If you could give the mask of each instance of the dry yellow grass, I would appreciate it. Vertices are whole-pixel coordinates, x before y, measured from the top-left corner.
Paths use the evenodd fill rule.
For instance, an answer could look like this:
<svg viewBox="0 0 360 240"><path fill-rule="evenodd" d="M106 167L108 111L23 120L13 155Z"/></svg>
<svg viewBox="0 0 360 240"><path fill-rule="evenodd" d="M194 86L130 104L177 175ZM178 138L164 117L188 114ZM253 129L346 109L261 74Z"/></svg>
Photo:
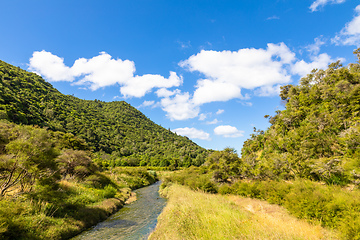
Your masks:
<svg viewBox="0 0 360 240"><path fill-rule="evenodd" d="M238 197L240 196L224 196L192 191L183 186L173 185L165 189L164 194L169 198L168 203L163 212L159 217L158 225L149 238L150 240L165 239L177 240L180 239L259 239L338 239L335 233L325 229L317 225L312 225L304 221L295 218L291 216L282 208L262 201Z"/></svg>

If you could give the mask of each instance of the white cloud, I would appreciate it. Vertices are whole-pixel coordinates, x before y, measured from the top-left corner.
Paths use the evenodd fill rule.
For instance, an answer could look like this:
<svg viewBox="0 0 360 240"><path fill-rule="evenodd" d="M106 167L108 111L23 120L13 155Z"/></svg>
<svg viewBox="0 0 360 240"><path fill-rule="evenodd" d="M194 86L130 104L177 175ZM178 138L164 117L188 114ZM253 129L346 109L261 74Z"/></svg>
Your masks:
<svg viewBox="0 0 360 240"><path fill-rule="evenodd" d="M173 97L171 98L169 97L161 99L161 104L162 108L166 113L167 111L167 115L172 121L175 120L183 120L197 117L200 111L200 108L192 102L190 98L190 94L188 92L184 93L178 93Z"/></svg>
<svg viewBox="0 0 360 240"><path fill-rule="evenodd" d="M185 68L192 72L197 71L203 74L207 78L198 80L197 87L194 93L193 99L195 104L202 104L215 101L227 101L234 98L244 99L240 92L242 88L254 90L253 89L261 87L289 83L292 77L287 73L286 69L295 59L295 55L284 43L274 44L267 44L267 49L241 49L235 52L229 51L207 51L203 50L199 53L192 56L188 59L179 63L180 66Z"/></svg>
<svg viewBox="0 0 360 240"><path fill-rule="evenodd" d="M222 122L216 119L212 120L214 121L207 121L206 124L211 125L216 124L220 122Z"/></svg>
<svg viewBox="0 0 360 240"><path fill-rule="evenodd" d="M272 16L267 18L266 20L277 20L281 18L275 15Z"/></svg>
<svg viewBox="0 0 360 240"><path fill-rule="evenodd" d="M237 86L233 84L224 82L213 81L205 79L206 80L198 80L197 89L195 90L193 100L195 104L199 105L216 101L227 101L236 98L242 98L241 91L240 87Z"/></svg>
<svg viewBox="0 0 360 240"><path fill-rule="evenodd" d="M239 130L235 127L228 125L223 125L219 126L214 129L214 133L217 135L222 135L223 137L232 138L242 137L244 132L244 131Z"/></svg>
<svg viewBox="0 0 360 240"><path fill-rule="evenodd" d="M50 81L68 81L72 82L74 79L74 75L69 67L65 66L64 59L43 50L44 51L38 52L34 52L32 58L30 58L30 64L29 70L33 71L42 76L43 76Z"/></svg>
<svg viewBox="0 0 360 240"><path fill-rule="evenodd" d="M347 0L317 0L313 2L309 8L310 8L312 12L317 11L318 11L319 6L320 7L322 7L328 4L340 4L345 2Z"/></svg>
<svg viewBox="0 0 360 240"><path fill-rule="evenodd" d="M207 114L202 113L202 114L199 115L199 120L202 121L206 119L207 118Z"/></svg>
<svg viewBox="0 0 360 240"><path fill-rule="evenodd" d="M304 48L308 49L307 50L312 56L317 55L319 54L321 46L325 44L326 43L323 39L323 36L319 36L321 37L318 37L314 39L314 43L312 44L310 44Z"/></svg>
<svg viewBox="0 0 360 240"><path fill-rule="evenodd" d="M215 113L218 115L224 113L225 110L221 109L217 109L219 110Z"/></svg>
<svg viewBox="0 0 360 240"><path fill-rule="evenodd" d="M259 88L254 91L254 94L261 97L266 97L279 95L280 91L280 86L279 84L274 86L270 85L263 86Z"/></svg>
<svg viewBox="0 0 360 240"><path fill-rule="evenodd" d="M317 56L311 57L312 61L308 63L303 60L297 62L291 67L291 71L293 74L297 74L302 77L308 75L306 74L310 74L313 69L326 69L329 64L334 61L328 54L324 53Z"/></svg>
<svg viewBox="0 0 360 240"><path fill-rule="evenodd" d="M320 48L324 43L320 36L315 40L314 44L308 46L311 62L307 62L295 58L295 54L283 43L277 44L268 44L266 49L241 49L237 51L207 51L203 50L199 53L190 57L186 60L179 63L180 66L192 72L196 71L201 73L205 77L198 80L193 94L186 93L182 94L180 90L170 91L166 89L160 89L156 92L159 97L164 97L161 101L162 109L167 112L167 116L172 120L183 120L196 117L199 115L201 105L216 101L228 101L232 99L237 99L246 100L250 99L249 94L241 95L241 89L252 90L254 95L264 97L271 96L275 96L279 94L281 85L290 83L294 75L304 76L309 73L315 68L325 68L333 61L329 55L325 54L316 55L320 52ZM204 120L205 116L201 114L199 120ZM246 105L251 107L251 102Z"/></svg>
<svg viewBox="0 0 360 240"><path fill-rule="evenodd" d="M157 103L145 100L141 106L160 106L171 120L184 120L197 117L201 120L205 120L207 116L203 114L199 115L201 105L216 101L228 101L232 99L249 100L250 94L240 94L245 89L252 91L255 96L269 96L278 95L280 85L290 83L293 76L297 74L301 76L305 75L315 68L326 68L332 59L326 54L317 55L323 42L319 37L313 45L308 45L308 50L311 54L310 58L312 62L307 62L295 59L295 54L283 43L275 44L269 43L266 49L247 48L236 51L211 51L203 50L178 64L191 72L199 72L202 76L196 83L194 93L184 92L178 89L170 90L170 88L180 86L184 80L174 72L170 72L170 76L166 78L160 75L148 74L137 76L134 62L128 60L114 59L108 54L104 52L90 59L81 58L75 61L72 67L65 66L63 59L46 51L34 52L30 62L30 69L42 75L50 81L69 81L78 85L87 86L93 90L103 87L119 84L122 97L142 97L155 89L155 94L162 99ZM215 114L220 114L224 111L220 110Z"/></svg>
<svg viewBox="0 0 360 240"><path fill-rule="evenodd" d="M191 45L190 41L184 42L180 41L178 41L176 42L180 45L181 49L184 49L192 47L191 46Z"/></svg>
<svg viewBox="0 0 360 240"><path fill-rule="evenodd" d="M99 88L119 84L120 86L120 92L126 97L141 97L152 90L154 88L170 88L175 86L179 86L182 82L182 77L177 76L175 72L170 72L170 77L167 79L160 75L154 75L148 74L141 76L134 76L135 70L135 63L129 60L113 59L109 54L102 52L97 56L90 59L81 58L75 61L72 67L68 67L64 64L64 60L49 52L44 51L38 52L34 52L30 62L29 69L43 76L49 81L68 81L73 82L76 78L80 78L73 84L89 86L90 90L96 90Z"/></svg>
<svg viewBox="0 0 360 240"><path fill-rule="evenodd" d="M173 91L168 90L165 88L160 88L160 89L156 91L157 96L160 97L169 97L174 95L177 94L181 93L182 92L178 89L177 89Z"/></svg>
<svg viewBox="0 0 360 240"><path fill-rule="evenodd" d="M79 85L90 85L90 90L96 90L99 88L108 86L113 85L117 83L121 84L125 84L128 80L132 78L135 71L135 66L134 62L127 60L122 61L121 59L114 60L109 54L101 51L100 55L94 57L90 59L81 58L75 61L74 65L71 68L74 77L83 77L74 84Z"/></svg>
<svg viewBox="0 0 360 240"><path fill-rule="evenodd" d="M337 45L351 45L360 46L360 5L358 5L355 9L356 14L352 20L348 23L346 25L332 40L332 44L333 43Z"/></svg>
<svg viewBox="0 0 360 240"><path fill-rule="evenodd" d="M252 107L251 106L253 105L252 102L239 102L244 106Z"/></svg>
<svg viewBox="0 0 360 240"><path fill-rule="evenodd" d="M172 131L180 135L190 137L188 138L194 139L209 140L207 141L211 140L210 135L211 134L204 132L206 131L195 129L197 128L192 128L184 127L186 128L181 128L173 129Z"/></svg>
<svg viewBox="0 0 360 240"><path fill-rule="evenodd" d="M179 86L182 82L182 77L178 77L176 73L174 72L170 72L170 75L168 79L164 78L163 76L157 75L148 74L141 76L136 76L128 80L124 86L120 88L120 91L125 97L130 96L139 97L143 97L143 96L154 88L170 88L175 86Z"/></svg>
<svg viewBox="0 0 360 240"><path fill-rule="evenodd" d="M335 62L336 60L331 58L332 57L325 53L319 54L321 46L322 46L327 42L322 38L324 37L320 36L314 39L314 43L307 46L304 48L308 51L311 62L305 62L304 60L300 60L294 63L291 67L291 73L295 75L296 74L302 77L307 76L305 75L310 74L313 69L326 69L330 63ZM343 61L345 59L338 58L337 60Z"/></svg>
<svg viewBox="0 0 360 240"><path fill-rule="evenodd" d="M155 102L156 101L145 101L137 108L145 107L154 106Z"/></svg>

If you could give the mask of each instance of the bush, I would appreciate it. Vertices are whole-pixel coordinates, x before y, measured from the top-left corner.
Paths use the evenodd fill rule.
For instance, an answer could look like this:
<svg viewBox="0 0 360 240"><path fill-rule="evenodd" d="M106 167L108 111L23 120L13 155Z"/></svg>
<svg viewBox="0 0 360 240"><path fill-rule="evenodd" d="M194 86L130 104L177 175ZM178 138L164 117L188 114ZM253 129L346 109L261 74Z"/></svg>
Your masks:
<svg viewBox="0 0 360 240"><path fill-rule="evenodd" d="M104 188L103 193L103 197L106 198L111 198L115 197L115 196L117 192L117 191L113 186L109 185L108 185Z"/></svg>

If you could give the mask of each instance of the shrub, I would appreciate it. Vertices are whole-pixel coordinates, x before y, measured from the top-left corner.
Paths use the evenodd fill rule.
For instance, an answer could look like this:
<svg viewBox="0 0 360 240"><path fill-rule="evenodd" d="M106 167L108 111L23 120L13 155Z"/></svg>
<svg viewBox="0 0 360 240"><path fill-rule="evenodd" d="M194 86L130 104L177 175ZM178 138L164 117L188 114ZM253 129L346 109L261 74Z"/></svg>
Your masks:
<svg viewBox="0 0 360 240"><path fill-rule="evenodd" d="M106 198L111 198L115 197L115 196L117 192L117 191L113 186L109 185L108 185L104 188L103 193L103 197Z"/></svg>

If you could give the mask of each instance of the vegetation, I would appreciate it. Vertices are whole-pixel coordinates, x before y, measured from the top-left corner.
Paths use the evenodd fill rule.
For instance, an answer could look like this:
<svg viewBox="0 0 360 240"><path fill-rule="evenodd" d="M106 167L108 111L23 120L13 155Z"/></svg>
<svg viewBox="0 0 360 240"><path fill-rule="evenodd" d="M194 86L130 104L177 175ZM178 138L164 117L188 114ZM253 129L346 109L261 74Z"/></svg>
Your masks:
<svg viewBox="0 0 360 240"><path fill-rule="evenodd" d="M65 239L75 235L84 229L104 219L123 205L130 194L130 190L154 183L157 178L155 172L140 168L135 169L121 168L116 168L109 172L100 172L98 167L90 158L91 152L84 150L88 147L83 141L71 135L60 132L54 132L38 127L22 126L0 120L0 239Z"/></svg>
<svg viewBox="0 0 360 240"><path fill-rule="evenodd" d="M269 180L265 181L257 180L246 180L234 179L229 182L218 182L213 177L215 172L207 167L191 167L191 168L176 172L165 177L163 181L162 187L172 186L173 183L184 185L193 190L197 190L225 195L231 194L238 195L250 198L255 198L268 201L269 203L278 204L285 207L292 215L302 219L306 219L308 222L339 230L343 239L360 239L360 190L345 188L334 185L329 186L313 181L301 179L291 181L277 180Z"/></svg>
<svg viewBox="0 0 360 240"><path fill-rule="evenodd" d="M354 52L359 57L359 63L350 64L345 68L338 62L330 64L328 70L315 70L301 80L299 86L289 85L282 87L280 95L285 104L285 110L277 111L275 116L266 115L272 125L265 131L255 129L250 139L245 142L239 157L234 149L229 148L211 153L201 167L193 167L169 176L164 181L165 186L172 182L188 186L194 190L200 190L212 193L235 194L264 200L284 206L293 215L313 223L319 223L324 226L339 230L345 239L360 239L360 136L360 48Z"/></svg>
<svg viewBox="0 0 360 240"><path fill-rule="evenodd" d="M159 217L158 224L154 232L150 235L149 239L217 239L221 240L226 239L338 239L336 234L326 230L317 225L310 224L290 216L283 208L262 201L234 196L223 196L194 191L182 186L173 184L169 186L161 191L168 199L168 203Z"/></svg>
<svg viewBox="0 0 360 240"><path fill-rule="evenodd" d="M160 222L165 225L164 235L152 235L153 239L172 238L213 238L224 239L236 236L247 238L289 238L296 237L287 232L265 235L268 227L278 229L273 223L263 222L260 228L254 221L266 221L252 212L240 210L236 206L238 200L229 197L192 193L171 183L176 183L188 186L193 190L199 190L210 193L233 194L264 200L284 206L292 214L309 222L339 230L344 239L360 239L360 57L360 48L354 52L359 57L359 62L344 67L338 62L329 65L328 70L315 70L301 80L300 84L283 86L280 95L285 105L285 110L279 111L273 116L266 115L272 125L265 131L255 129L250 139L245 142L239 157L234 149L227 148L222 151L207 151L185 138L177 135L155 124L138 111L125 102L86 101L60 93L36 74L30 73L0 61L0 120L0 151L0 239L60 239L67 238L102 219L122 205L130 190L152 183L156 178L155 172L144 169L135 169L123 166L144 166L154 169L160 168L175 169L182 167L190 168L165 176L163 187L168 186L169 208ZM324 237L322 230L315 226L314 236ZM222 226L219 234L208 229ZM249 235L247 227L254 228L254 235ZM238 224L233 218L242 219L244 224ZM177 229L172 236L166 229ZM189 205L182 202L189 195ZM325 234L325 238L333 236Z"/></svg>
<svg viewBox="0 0 360 240"><path fill-rule="evenodd" d="M6 119L17 124L36 125L48 128L53 131L58 131L75 136L88 144L89 148L98 154L94 159L101 167L118 166L136 166L185 167L192 165L201 166L208 152L185 137L179 136L169 130L157 125L137 110L124 101L116 102L88 101L79 99L70 95L63 95L35 73L30 73L0 61L0 119Z"/></svg>
<svg viewBox="0 0 360 240"><path fill-rule="evenodd" d="M305 178L317 181L323 181L329 184L337 184L344 185L350 183L359 184L360 162L360 67L358 63L344 67L337 61L329 65L328 70L315 70L306 77L302 78L298 86L289 85L282 87L280 95L285 104L286 109L282 111L277 111L275 117L268 116L271 126L265 131L256 130L249 140L245 142L241 152L244 169L241 175L257 179L271 179L280 178L284 179Z"/></svg>

